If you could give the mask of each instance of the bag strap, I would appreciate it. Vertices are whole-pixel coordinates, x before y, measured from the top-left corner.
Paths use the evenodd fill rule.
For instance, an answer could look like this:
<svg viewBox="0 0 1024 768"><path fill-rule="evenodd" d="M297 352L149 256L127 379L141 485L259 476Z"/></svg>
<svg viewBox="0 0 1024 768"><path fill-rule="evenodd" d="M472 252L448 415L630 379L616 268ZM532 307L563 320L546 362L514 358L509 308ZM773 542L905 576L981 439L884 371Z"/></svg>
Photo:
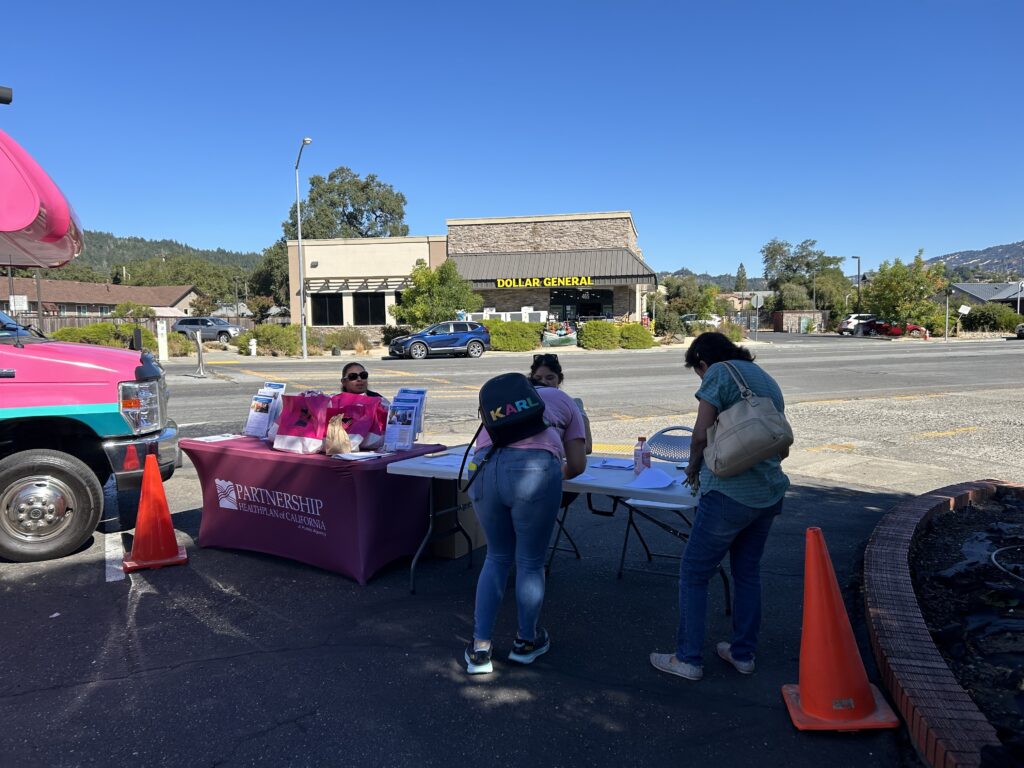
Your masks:
<svg viewBox="0 0 1024 768"><path fill-rule="evenodd" d="M468 482L463 485L462 476L468 457L478 436L483 428L483 423L481 422L473 437L468 444L461 463L458 475L456 479L458 489L460 493L465 493L479 474L479 470L485 465L497 449L493 445L487 455L471 476Z"/></svg>
<svg viewBox="0 0 1024 768"><path fill-rule="evenodd" d="M727 368L739 390L741 398L748 399L756 394L749 386L738 370L729 362L723 361L723 365Z"/></svg>

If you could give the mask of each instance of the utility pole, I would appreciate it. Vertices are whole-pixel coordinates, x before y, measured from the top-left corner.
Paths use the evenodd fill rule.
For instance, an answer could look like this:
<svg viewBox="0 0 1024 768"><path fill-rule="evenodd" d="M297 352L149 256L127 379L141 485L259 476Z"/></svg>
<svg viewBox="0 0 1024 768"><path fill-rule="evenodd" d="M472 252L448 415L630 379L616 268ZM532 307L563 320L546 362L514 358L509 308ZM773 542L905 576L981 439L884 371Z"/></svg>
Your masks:
<svg viewBox="0 0 1024 768"><path fill-rule="evenodd" d="M857 300L856 311L859 315L861 312L861 256L852 256L851 258L856 260L858 265L857 270Z"/></svg>

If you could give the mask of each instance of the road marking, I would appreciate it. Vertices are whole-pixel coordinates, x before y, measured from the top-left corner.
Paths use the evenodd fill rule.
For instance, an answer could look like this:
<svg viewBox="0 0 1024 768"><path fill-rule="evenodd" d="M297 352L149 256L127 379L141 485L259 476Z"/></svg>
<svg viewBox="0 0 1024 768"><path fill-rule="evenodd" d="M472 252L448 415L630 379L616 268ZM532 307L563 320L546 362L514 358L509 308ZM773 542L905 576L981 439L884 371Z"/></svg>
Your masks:
<svg viewBox="0 0 1024 768"><path fill-rule="evenodd" d="M955 435L975 431L979 429L978 427L964 427L951 430L943 431L922 432L915 435L918 437L942 437Z"/></svg>
<svg viewBox="0 0 1024 768"><path fill-rule="evenodd" d="M293 384L299 387L303 390L312 389L319 388L315 385L300 382L294 379L277 376L271 378L264 372L255 371L250 369L241 369L242 373L252 375L267 381L275 381Z"/></svg>
<svg viewBox="0 0 1024 768"><path fill-rule="evenodd" d="M124 552L121 534L112 534L105 537L105 578L106 582L120 581L125 579L125 573L122 567L122 563L124 558Z"/></svg>
<svg viewBox="0 0 1024 768"><path fill-rule="evenodd" d="M594 442L594 451L600 454L629 454L633 453L633 446L615 442Z"/></svg>
<svg viewBox="0 0 1024 768"><path fill-rule="evenodd" d="M200 426L208 424L213 422L203 421L205 422L180 423L177 425L179 429L189 427Z"/></svg>
<svg viewBox="0 0 1024 768"><path fill-rule="evenodd" d="M855 450L855 444L825 444L804 449L807 452L819 452L829 450L834 451L849 452Z"/></svg>
<svg viewBox="0 0 1024 768"><path fill-rule="evenodd" d="M243 361L212 361L204 363L207 365L241 365Z"/></svg>

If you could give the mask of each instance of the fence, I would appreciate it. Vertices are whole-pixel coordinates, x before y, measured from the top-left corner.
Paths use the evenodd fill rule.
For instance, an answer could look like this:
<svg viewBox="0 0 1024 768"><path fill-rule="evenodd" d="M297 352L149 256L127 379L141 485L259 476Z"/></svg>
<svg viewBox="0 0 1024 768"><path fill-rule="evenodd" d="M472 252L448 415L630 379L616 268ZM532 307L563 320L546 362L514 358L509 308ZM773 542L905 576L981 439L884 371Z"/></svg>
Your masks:
<svg viewBox="0 0 1024 768"><path fill-rule="evenodd" d="M48 336L58 329L67 327L78 328L89 326L101 322L111 322L118 325L137 322L129 319L97 316L88 317L44 315L40 320L34 312L22 312L13 316L16 321L23 325L31 325ZM250 318L239 318L225 317L225 321L239 326L246 330L252 329L256 323ZM137 321L139 325L155 333L157 320L153 318L143 318ZM176 318L165 318L169 331Z"/></svg>

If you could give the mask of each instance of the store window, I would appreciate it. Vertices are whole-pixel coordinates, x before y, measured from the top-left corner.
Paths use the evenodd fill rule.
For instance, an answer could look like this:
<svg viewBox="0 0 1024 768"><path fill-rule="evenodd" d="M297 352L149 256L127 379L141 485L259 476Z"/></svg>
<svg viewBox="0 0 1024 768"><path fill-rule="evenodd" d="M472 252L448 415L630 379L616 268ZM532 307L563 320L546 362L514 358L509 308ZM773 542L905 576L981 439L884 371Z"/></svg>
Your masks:
<svg viewBox="0 0 1024 768"><path fill-rule="evenodd" d="M310 295L311 301L312 316L311 323L315 326L339 326L344 325L342 295L337 293L315 293Z"/></svg>
<svg viewBox="0 0 1024 768"><path fill-rule="evenodd" d="M385 301L385 294L381 292L358 292L353 294L354 314L354 325L358 326L377 325L382 325L386 324Z"/></svg>
<svg viewBox="0 0 1024 768"><path fill-rule="evenodd" d="M606 317L613 317L613 291L602 289L579 290L575 289L551 289L549 300L549 312L555 320L573 322L581 318Z"/></svg>

